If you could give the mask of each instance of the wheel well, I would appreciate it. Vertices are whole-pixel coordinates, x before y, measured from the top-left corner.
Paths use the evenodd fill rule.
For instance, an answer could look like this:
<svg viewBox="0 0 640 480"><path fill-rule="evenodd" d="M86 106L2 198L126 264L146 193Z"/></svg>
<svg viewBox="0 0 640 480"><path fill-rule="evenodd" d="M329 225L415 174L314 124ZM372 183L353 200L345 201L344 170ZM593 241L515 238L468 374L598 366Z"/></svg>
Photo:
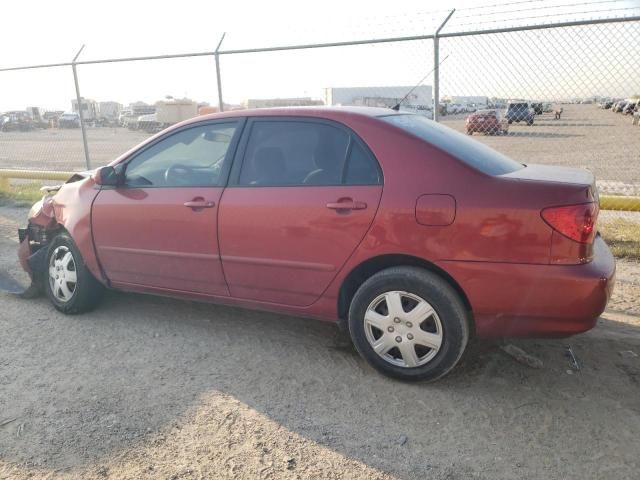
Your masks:
<svg viewBox="0 0 640 480"><path fill-rule="evenodd" d="M350 304L353 297L360 286L369 278L373 275L389 267L406 266L415 266L423 268L432 272L438 275L446 281L460 296L468 312L472 313L471 305L466 294L457 282L444 270L432 263L418 257L408 255L396 254L388 254L369 259L359 265L348 274L341 286L338 296L338 316L341 322L346 321Z"/></svg>

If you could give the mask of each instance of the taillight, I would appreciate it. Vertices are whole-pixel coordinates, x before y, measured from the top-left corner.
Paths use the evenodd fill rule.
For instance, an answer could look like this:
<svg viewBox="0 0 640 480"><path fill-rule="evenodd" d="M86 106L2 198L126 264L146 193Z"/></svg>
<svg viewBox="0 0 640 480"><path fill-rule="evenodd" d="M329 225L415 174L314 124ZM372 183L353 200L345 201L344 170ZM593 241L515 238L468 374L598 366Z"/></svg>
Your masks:
<svg viewBox="0 0 640 480"><path fill-rule="evenodd" d="M561 234L577 242L587 244L592 243L596 233L596 225L598 213L598 206L595 202L582 204L546 208L542 210L541 215L545 222Z"/></svg>

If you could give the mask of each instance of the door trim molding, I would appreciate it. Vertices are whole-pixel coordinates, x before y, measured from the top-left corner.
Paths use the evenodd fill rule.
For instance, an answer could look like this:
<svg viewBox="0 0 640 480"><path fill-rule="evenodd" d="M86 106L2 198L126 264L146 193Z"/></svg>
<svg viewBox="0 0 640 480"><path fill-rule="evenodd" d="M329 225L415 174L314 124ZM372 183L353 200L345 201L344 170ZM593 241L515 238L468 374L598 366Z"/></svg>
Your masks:
<svg viewBox="0 0 640 480"><path fill-rule="evenodd" d="M155 250L131 248L108 246L102 246L97 249L100 250L111 252L132 254L141 255L164 256L178 258L188 258L206 260L220 260L220 255L216 254L194 253L188 253L172 251Z"/></svg>
<svg viewBox="0 0 640 480"><path fill-rule="evenodd" d="M222 260L223 264L226 262L255 265L262 266L279 267L309 270L328 272L332 272L336 270L335 266L330 264L284 260L273 259L269 258L246 257L238 256L229 256L223 255Z"/></svg>

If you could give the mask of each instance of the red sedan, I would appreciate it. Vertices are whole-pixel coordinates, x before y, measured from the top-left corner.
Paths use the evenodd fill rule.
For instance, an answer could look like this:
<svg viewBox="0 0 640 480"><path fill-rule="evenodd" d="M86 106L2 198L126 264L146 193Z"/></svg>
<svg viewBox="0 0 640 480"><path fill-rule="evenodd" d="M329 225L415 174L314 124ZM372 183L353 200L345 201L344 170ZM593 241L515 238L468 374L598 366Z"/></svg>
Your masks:
<svg viewBox="0 0 640 480"><path fill-rule="evenodd" d="M548 166L522 165L461 134L417 115L372 108L299 108L228 112L199 117L164 130L97 171L79 174L31 208L28 227L20 231L20 259L36 286L44 289L56 309L70 314L88 311L98 303L105 287L201 300L318 318L346 325L358 351L374 367L388 375L411 380L440 378L458 363L470 336L562 336L590 330L606 305L612 291L615 268L614 258L597 232L598 196L593 177L588 171Z"/></svg>
<svg viewBox="0 0 640 480"><path fill-rule="evenodd" d="M466 130L468 135L471 135L476 132L497 135L507 135L509 123L505 117L497 110L480 110L469 115L466 120Z"/></svg>

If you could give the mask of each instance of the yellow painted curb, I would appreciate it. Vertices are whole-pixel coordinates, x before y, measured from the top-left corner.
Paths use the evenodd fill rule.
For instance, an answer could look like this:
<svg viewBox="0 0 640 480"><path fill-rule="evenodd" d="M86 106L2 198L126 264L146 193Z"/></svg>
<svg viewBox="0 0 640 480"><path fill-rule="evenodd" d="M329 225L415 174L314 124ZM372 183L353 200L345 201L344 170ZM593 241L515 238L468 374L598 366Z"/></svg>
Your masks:
<svg viewBox="0 0 640 480"><path fill-rule="evenodd" d="M624 196L604 195L600 194L600 207L602 210L631 211L640 212L640 197L636 196Z"/></svg>

